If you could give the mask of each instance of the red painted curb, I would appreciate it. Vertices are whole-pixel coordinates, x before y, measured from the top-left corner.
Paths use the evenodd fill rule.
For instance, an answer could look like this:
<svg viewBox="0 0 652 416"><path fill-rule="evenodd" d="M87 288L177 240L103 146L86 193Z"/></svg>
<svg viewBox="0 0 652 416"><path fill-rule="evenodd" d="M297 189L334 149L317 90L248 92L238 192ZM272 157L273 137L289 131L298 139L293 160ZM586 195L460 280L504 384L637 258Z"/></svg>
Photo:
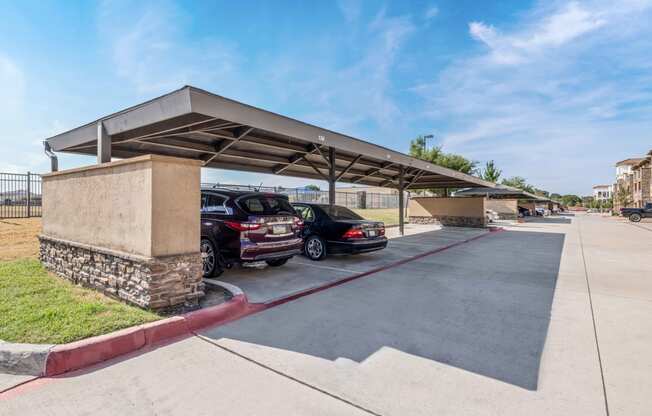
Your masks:
<svg viewBox="0 0 652 416"><path fill-rule="evenodd" d="M146 345L151 345L159 343L166 340L183 336L190 335L190 330L184 317L180 316L177 316L169 318L163 320L145 324L141 326L144 333Z"/></svg>
<svg viewBox="0 0 652 416"><path fill-rule="evenodd" d="M184 315L189 330L193 332L206 327L222 324L232 321L258 310L256 307L250 307L245 294L237 294L227 303L231 306L228 308L220 308L221 304L212 308L208 308L192 312Z"/></svg>
<svg viewBox="0 0 652 416"><path fill-rule="evenodd" d="M50 351L46 360L44 375L49 377L84 368L140 349L144 347L160 343L175 338L191 335L192 331L208 326L229 322L247 314L260 310L255 307L249 307L245 295L237 295L230 301L216 306L188 313L182 316L177 316L121 330L111 333L66 344L56 345Z"/></svg>
<svg viewBox="0 0 652 416"><path fill-rule="evenodd" d="M78 369L116 357L123 354L137 350L145 346L145 336L142 327L138 326L95 337L66 344L58 345L54 346L50 351L46 359L45 376L51 376Z"/></svg>
<svg viewBox="0 0 652 416"><path fill-rule="evenodd" d="M379 272L473 241L495 232L505 231L501 228L494 228L489 232L386 265L317 287L298 292L289 296L267 303L250 304L244 294L235 295L230 301L216 306L187 313L181 316L177 316L87 339L55 346L51 349L46 360L44 376L54 376L93 365L140 349L144 347L163 342L171 339L189 335L202 328L224 324L254 313L315 293Z"/></svg>

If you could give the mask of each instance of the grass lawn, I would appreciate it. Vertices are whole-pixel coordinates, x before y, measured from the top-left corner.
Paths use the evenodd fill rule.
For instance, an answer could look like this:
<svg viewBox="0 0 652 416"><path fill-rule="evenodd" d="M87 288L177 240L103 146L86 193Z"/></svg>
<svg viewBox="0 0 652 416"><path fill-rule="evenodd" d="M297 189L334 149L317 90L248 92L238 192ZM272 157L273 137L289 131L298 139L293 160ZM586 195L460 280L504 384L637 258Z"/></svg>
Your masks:
<svg viewBox="0 0 652 416"><path fill-rule="evenodd" d="M97 292L74 285L47 272L36 259L22 259L11 261L0 261L0 339L11 342L32 343L65 343L160 319L159 315L111 299Z"/></svg>
<svg viewBox="0 0 652 416"><path fill-rule="evenodd" d="M386 226L391 225L397 225L399 220L399 213L398 208L392 208L388 209L352 209L357 213L366 219L378 221L383 221ZM407 223L407 216L406 221Z"/></svg>

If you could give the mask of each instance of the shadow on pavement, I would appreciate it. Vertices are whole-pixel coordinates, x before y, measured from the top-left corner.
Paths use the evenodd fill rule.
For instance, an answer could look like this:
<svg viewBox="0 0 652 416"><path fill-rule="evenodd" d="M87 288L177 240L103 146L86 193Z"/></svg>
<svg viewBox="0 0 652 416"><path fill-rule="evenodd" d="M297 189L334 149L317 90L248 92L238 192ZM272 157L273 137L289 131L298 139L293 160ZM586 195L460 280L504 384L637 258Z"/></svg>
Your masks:
<svg viewBox="0 0 652 416"><path fill-rule="evenodd" d="M224 338L306 354L331 360L343 357L362 363L385 346L466 370L532 390L537 388L540 360L548 329L553 298L564 240L564 234L520 231L506 231L389 269L352 282L275 307L224 326L204 331L203 335L218 341Z"/></svg>
<svg viewBox="0 0 652 416"><path fill-rule="evenodd" d="M570 218L560 217L526 217L525 222L528 223L536 223L559 224L568 224L572 223Z"/></svg>

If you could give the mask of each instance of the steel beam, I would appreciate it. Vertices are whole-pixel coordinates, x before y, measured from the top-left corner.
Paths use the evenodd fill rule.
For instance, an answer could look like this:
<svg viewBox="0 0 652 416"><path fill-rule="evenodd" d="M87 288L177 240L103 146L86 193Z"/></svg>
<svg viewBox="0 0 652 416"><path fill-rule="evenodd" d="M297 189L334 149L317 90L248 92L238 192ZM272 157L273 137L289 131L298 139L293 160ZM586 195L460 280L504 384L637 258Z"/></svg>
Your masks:
<svg viewBox="0 0 652 416"><path fill-rule="evenodd" d="M356 157L338 174L336 178L336 181L339 181L359 160L362 156L363 155L359 155Z"/></svg>
<svg viewBox="0 0 652 416"><path fill-rule="evenodd" d="M300 158L302 159L316 172L325 180L327 181L329 180L328 176L324 175L314 164L314 163L305 157L305 155Z"/></svg>
<svg viewBox="0 0 652 416"><path fill-rule="evenodd" d="M329 173L328 177L329 187L329 206L333 206L335 203L336 195L335 186L337 181L335 168L336 166L336 153L335 148L329 147L328 151Z"/></svg>
<svg viewBox="0 0 652 416"><path fill-rule="evenodd" d="M399 197L399 230L401 235L404 235L404 216L405 212L404 203L404 190L405 186L404 179L404 170L403 166L399 166L399 181L398 185Z"/></svg>
<svg viewBox="0 0 652 416"><path fill-rule="evenodd" d="M353 180L352 183L356 183L363 179L367 177L373 176L378 174L381 170L386 169L396 164L392 162L375 169L372 169L368 171L363 175L361 175Z"/></svg>
<svg viewBox="0 0 652 416"><path fill-rule="evenodd" d="M97 163L99 164L111 162L111 138L108 134L102 121L97 123Z"/></svg>

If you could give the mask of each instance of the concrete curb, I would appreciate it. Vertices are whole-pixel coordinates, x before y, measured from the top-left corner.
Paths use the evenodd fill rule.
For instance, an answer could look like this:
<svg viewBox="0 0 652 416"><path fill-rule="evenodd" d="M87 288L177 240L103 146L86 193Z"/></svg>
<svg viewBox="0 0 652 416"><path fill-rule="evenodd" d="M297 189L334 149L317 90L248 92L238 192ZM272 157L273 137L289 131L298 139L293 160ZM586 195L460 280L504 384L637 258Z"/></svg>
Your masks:
<svg viewBox="0 0 652 416"><path fill-rule="evenodd" d="M53 376L87 367L143 348L152 346L172 340L191 336L195 331L205 327L226 323L258 310L256 307L250 307L243 293L222 304L154 322L67 344L57 345L51 348L46 360L44 376Z"/></svg>
<svg viewBox="0 0 652 416"><path fill-rule="evenodd" d="M48 344L30 344L12 343L0 341L0 372L15 375L28 375L41 376L44 372L47 355L52 345Z"/></svg>
<svg viewBox="0 0 652 416"><path fill-rule="evenodd" d="M4 362L2 351L10 346L20 349L17 345L28 345L33 348L34 353L29 355L28 363L15 364L16 368L23 365L34 373L19 373L25 374L50 377L91 366L134 351L175 339L191 336L197 331L204 328L228 323L248 315L267 309L388 269L470 242L494 233L504 231L501 227L490 228L488 232L383 266L347 277L324 285L304 290L268 303L249 303L244 293L235 286L227 289L234 294L232 299L222 304L173 317L66 344L52 346L46 345L0 343L0 365ZM17 353L15 361L19 361L20 353Z"/></svg>

